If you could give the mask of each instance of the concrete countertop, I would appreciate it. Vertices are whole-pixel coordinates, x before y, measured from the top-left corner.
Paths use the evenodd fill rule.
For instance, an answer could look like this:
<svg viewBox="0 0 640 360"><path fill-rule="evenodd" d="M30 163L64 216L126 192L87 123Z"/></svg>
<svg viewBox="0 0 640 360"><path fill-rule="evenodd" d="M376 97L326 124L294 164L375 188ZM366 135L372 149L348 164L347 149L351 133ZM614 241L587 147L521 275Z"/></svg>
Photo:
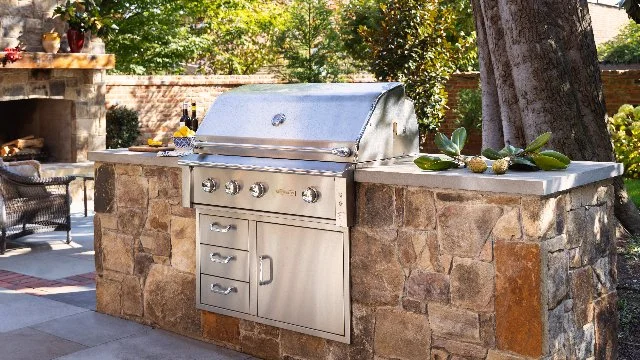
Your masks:
<svg viewBox="0 0 640 360"><path fill-rule="evenodd" d="M590 162L573 162L567 170L557 171L520 172L512 171L504 175L499 176L495 175L489 170L484 174L473 174L467 169L459 169L437 172L422 171L412 163L412 159L404 159L394 163L381 165L370 165L359 168L355 171L355 182L376 183L394 185L493 192L544 196L615 177L623 174L623 164ZM178 167L178 157L157 157L155 153L149 153L131 152L125 149L89 152L90 161L153 166Z"/></svg>
<svg viewBox="0 0 640 360"><path fill-rule="evenodd" d="M355 173L356 182L376 183L385 184L448 189L453 189L544 196L622 175L624 170L622 164L597 162L572 162L568 169L559 171L544 171L530 172L510 171L504 175L496 175L489 170L483 174L473 174L469 169L459 169L437 172L423 171L413 164L413 159L404 159L392 164L374 165L358 169Z"/></svg>
<svg viewBox="0 0 640 360"><path fill-rule="evenodd" d="M179 157L158 157L156 153L134 152L124 149L115 149L111 150L92 151L88 153L88 159L95 162L102 162L137 165L173 167L179 167L178 163Z"/></svg>

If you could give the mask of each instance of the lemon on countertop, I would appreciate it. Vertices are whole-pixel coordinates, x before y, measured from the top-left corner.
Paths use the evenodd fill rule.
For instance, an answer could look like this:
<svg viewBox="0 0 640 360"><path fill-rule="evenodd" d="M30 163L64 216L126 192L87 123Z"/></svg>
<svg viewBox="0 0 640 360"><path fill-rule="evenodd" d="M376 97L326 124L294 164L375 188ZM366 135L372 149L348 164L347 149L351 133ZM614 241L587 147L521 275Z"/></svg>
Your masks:
<svg viewBox="0 0 640 360"><path fill-rule="evenodd" d="M148 145L154 147L158 147L163 145L162 141L158 141L153 139L148 139L147 142Z"/></svg>

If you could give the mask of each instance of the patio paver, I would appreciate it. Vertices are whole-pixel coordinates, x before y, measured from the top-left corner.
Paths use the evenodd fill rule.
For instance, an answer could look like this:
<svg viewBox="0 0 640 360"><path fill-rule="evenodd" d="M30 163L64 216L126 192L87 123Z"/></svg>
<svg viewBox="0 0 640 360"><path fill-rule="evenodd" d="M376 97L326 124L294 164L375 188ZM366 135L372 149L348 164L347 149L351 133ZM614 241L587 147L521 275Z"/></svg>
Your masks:
<svg viewBox="0 0 640 360"><path fill-rule="evenodd" d="M90 347L95 346L134 335L148 332L152 328L137 323L90 311L61 318L46 322L33 327L38 330Z"/></svg>
<svg viewBox="0 0 640 360"><path fill-rule="evenodd" d="M87 311L86 309L39 297L21 293L13 290L0 289L0 322L0 333L3 333L37 324L58 318Z"/></svg>
<svg viewBox="0 0 640 360"><path fill-rule="evenodd" d="M4 359L19 360L47 360L52 359L81 350L86 349L83 345L70 341L30 328L24 328L0 334L0 341L2 348L0 358Z"/></svg>

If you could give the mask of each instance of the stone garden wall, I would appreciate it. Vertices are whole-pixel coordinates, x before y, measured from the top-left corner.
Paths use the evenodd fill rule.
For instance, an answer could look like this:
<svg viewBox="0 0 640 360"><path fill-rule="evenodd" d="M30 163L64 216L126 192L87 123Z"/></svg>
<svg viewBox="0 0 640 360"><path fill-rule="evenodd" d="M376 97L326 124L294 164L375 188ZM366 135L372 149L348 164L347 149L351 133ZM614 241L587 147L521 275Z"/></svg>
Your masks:
<svg viewBox="0 0 640 360"><path fill-rule="evenodd" d="M194 100L199 104L198 109L201 118L217 96L223 92L244 84L261 83L279 83L278 78L270 75L250 75L248 76L107 76L107 105L125 105L140 112L141 128L142 133L140 140L145 140L150 137L168 139L180 116L181 104L184 100ZM640 105L640 70L603 70L602 77L608 113L612 116L621 105L626 103ZM444 121L441 126L441 131L449 134L457 127L455 109L457 105L460 91L464 89L474 89L478 87L479 73L454 73L446 86L449 97L449 108L446 112ZM479 154L481 146L481 134L477 130L471 132L468 143L465 148L467 153ZM423 148L424 152L438 152L433 143L433 136L428 136ZM375 81L374 78L363 75L354 78L353 82L366 82Z"/></svg>
<svg viewBox="0 0 640 360"><path fill-rule="evenodd" d="M387 360L440 359L616 359L616 278L612 204L613 194L610 182L596 184L547 198L369 184L357 184L357 220L351 240L352 345L340 343L195 309L195 212L180 205L180 169L172 168L96 163L95 241L97 276L97 310L228 347L264 359L368 359Z"/></svg>

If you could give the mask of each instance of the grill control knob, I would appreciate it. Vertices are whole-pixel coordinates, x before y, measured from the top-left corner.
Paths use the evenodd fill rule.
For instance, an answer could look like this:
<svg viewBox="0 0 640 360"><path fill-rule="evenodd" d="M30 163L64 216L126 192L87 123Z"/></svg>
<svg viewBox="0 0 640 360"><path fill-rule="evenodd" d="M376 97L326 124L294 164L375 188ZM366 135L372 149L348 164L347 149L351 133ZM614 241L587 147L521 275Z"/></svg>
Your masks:
<svg viewBox="0 0 640 360"><path fill-rule="evenodd" d="M240 191L240 184L235 180L231 180L225 184L225 192L230 195L235 195L239 193Z"/></svg>
<svg viewBox="0 0 640 360"><path fill-rule="evenodd" d="M309 187L303 191L302 194L302 198L305 202L309 203L313 203L317 202L320 197L320 193L319 192L316 188L312 187Z"/></svg>
<svg viewBox="0 0 640 360"><path fill-rule="evenodd" d="M258 182L250 186L249 191L251 195L252 196L256 198L260 198L264 196L266 192L266 188L263 183Z"/></svg>
<svg viewBox="0 0 640 360"><path fill-rule="evenodd" d="M204 192L211 193L217 190L218 186L217 182L215 179L209 178L205 180L204 180L201 185L202 185L202 189Z"/></svg>

